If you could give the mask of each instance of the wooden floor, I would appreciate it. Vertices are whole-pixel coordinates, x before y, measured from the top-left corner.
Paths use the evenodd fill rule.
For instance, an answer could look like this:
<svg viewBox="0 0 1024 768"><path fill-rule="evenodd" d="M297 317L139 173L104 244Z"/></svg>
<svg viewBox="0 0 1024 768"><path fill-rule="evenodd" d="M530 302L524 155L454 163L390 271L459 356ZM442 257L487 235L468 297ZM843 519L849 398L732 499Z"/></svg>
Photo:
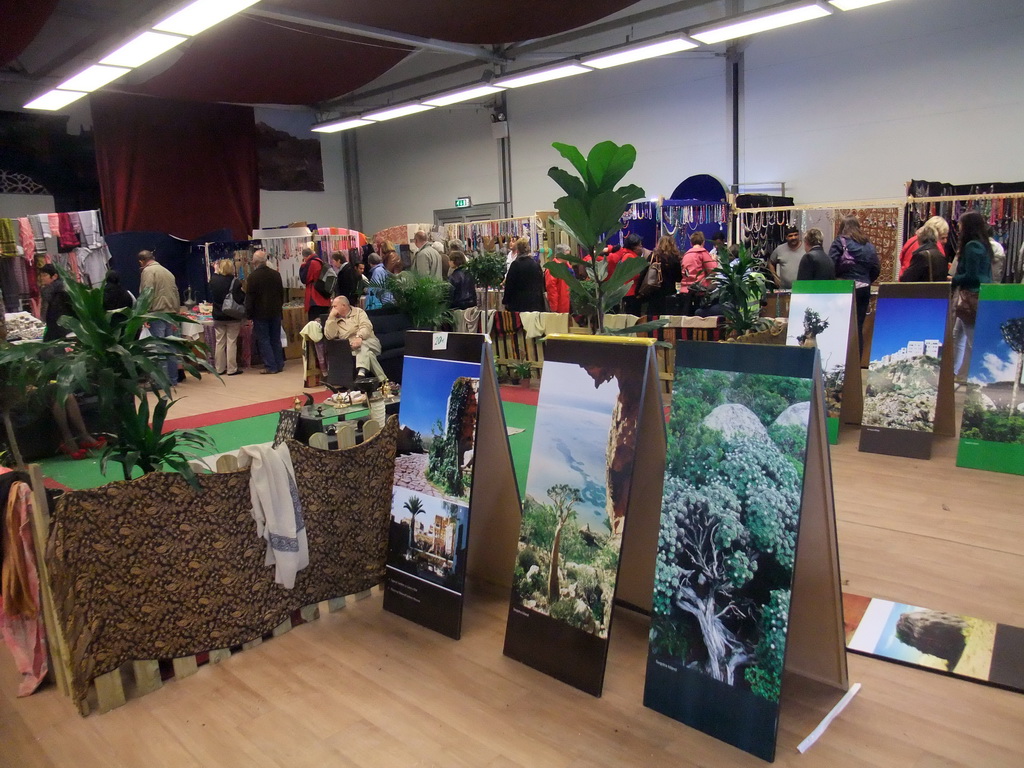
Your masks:
<svg viewBox="0 0 1024 768"><path fill-rule="evenodd" d="M26 699L15 699L16 677L10 657L0 651L0 766L104 766L444 766L448 767L755 766L761 761L642 707L646 647L646 621L627 611L617 612L603 697L597 700L504 657L501 653L508 594L477 584L467 600L463 640L454 642L382 611L380 593L193 675L107 714L81 718L52 686ZM955 468L953 440L941 439L931 462L860 454L854 429L832 450L844 585L851 591L1024 626L1024 478ZM786 681L777 763L787 766L914 766L934 768L1024 765L1024 695L850 654L851 681L864 684L861 693L809 752L800 756L794 748L835 702L835 693L799 680ZM301 392L297 361L284 374L187 383L178 389L184 399L172 413L179 417Z"/></svg>

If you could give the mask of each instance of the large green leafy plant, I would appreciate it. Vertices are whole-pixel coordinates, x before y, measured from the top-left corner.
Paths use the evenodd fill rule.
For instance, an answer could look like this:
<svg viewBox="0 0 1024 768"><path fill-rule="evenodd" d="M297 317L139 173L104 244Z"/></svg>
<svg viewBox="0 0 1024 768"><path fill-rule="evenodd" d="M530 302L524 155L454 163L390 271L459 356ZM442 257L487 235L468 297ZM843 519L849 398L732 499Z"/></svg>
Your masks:
<svg viewBox="0 0 1024 768"><path fill-rule="evenodd" d="M485 251L468 260L464 268L466 272L473 277L475 284L479 287L484 288L485 294L484 308L490 308L490 291L499 287L504 279L506 268L506 262L504 256L494 251L487 252Z"/></svg>
<svg viewBox="0 0 1024 768"><path fill-rule="evenodd" d="M214 443L204 432L193 430L162 431L166 415L173 402L173 383L166 372L166 360L177 357L187 374L199 379L203 372L217 374L205 358L206 345L177 337L139 336L146 323L160 320L180 324L188 319L176 314L150 311L152 296L149 290L143 292L134 307L109 312L103 308L103 289L83 286L58 267L75 314L59 320L73 335L53 342L33 342L9 346L0 351L0 371L32 389L43 398L62 402L71 394L96 397L103 422L114 431L100 462L103 472L111 459L122 466L125 479L130 479L136 466L146 474L166 466L181 474L195 487L199 487L188 461L197 457L193 449L212 448ZM146 393L150 388L158 400L151 413Z"/></svg>
<svg viewBox="0 0 1024 768"><path fill-rule="evenodd" d="M619 146L609 140L594 146L585 158L576 146L555 142L552 146L577 170L578 176L558 167L549 168L548 174L566 194L553 202L559 214L556 223L578 242L590 259L569 255L560 258L569 264L553 261L545 265L550 273L568 284L574 311L589 318L595 333L605 333L604 316L613 307L619 304L628 291L632 280L646 268L647 262L639 257L622 261L610 276L602 253L609 239L622 228L621 218L631 201L645 196L644 189L632 184L616 186L632 168L636 159L636 149L630 144ZM631 333L659 328L665 323L647 323L611 333ZM574 266L584 273L586 279L580 280L568 265Z"/></svg>
<svg viewBox="0 0 1024 768"><path fill-rule="evenodd" d="M391 294L392 300L391 304L409 317L414 328L430 330L434 330L451 321L452 315L450 308L450 286L447 281L427 275L419 275L410 271L406 271L395 275L389 275L385 281L385 290Z"/></svg>
<svg viewBox="0 0 1024 768"><path fill-rule="evenodd" d="M772 322L768 319L760 316L761 304L767 290L766 282L764 276L760 271L758 262L741 246L736 257L732 259L724 258L717 267L709 273L713 284L710 294L712 301L721 305L727 332L737 335L764 330Z"/></svg>

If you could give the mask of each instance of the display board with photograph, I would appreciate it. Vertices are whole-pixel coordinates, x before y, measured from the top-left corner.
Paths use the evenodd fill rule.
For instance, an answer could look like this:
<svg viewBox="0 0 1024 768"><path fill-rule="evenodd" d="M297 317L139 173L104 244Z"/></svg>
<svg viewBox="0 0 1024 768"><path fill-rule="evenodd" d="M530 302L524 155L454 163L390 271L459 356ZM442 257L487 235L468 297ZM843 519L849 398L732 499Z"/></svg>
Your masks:
<svg viewBox="0 0 1024 768"><path fill-rule="evenodd" d="M853 294L854 283L848 280L815 280L811 281L798 281L793 284L789 312L787 345L818 349L823 373L828 439L831 444L838 444L840 420L859 421L862 402L860 372Z"/></svg>
<svg viewBox="0 0 1024 768"><path fill-rule="evenodd" d="M505 654L593 695L601 695L623 535L626 526L636 455L643 442L639 427L644 407L661 407L657 391L649 391L654 378L651 339L549 336L545 344L545 357L525 494L504 649Z"/></svg>
<svg viewBox="0 0 1024 768"><path fill-rule="evenodd" d="M886 283L880 286L869 354L870 361L865 377L864 407L859 447L861 451L925 459L930 458L933 436L940 417L940 384L949 330L949 286L943 283Z"/></svg>
<svg viewBox="0 0 1024 768"><path fill-rule="evenodd" d="M1024 320L1024 285L985 284L981 286L957 457L957 466L1024 475Z"/></svg>
<svg viewBox="0 0 1024 768"><path fill-rule="evenodd" d="M436 343L431 332L411 331L406 334L402 397L399 412L400 434L397 448L383 608L456 639L460 637L472 499L482 367L486 338L477 334L442 334L443 343Z"/></svg>
<svg viewBox="0 0 1024 768"><path fill-rule="evenodd" d="M983 619L848 593L844 593L843 600L847 646L851 651L899 663L1022 692L1024 686L1024 629Z"/></svg>
<svg viewBox="0 0 1024 768"><path fill-rule="evenodd" d="M644 705L769 761L774 758L784 668L845 690L847 677L843 645L838 562L828 450L815 349L753 345L682 342L677 345L676 369L669 425Z"/></svg>

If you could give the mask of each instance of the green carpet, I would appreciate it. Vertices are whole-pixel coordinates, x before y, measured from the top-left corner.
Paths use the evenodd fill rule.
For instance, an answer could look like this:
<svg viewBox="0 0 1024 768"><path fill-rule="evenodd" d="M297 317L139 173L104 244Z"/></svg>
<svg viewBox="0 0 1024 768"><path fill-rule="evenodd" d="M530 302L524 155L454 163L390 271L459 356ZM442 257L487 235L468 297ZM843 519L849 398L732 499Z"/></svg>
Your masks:
<svg viewBox="0 0 1024 768"><path fill-rule="evenodd" d="M119 464L109 464L107 476L101 474L98 458L100 452L94 452L90 458L78 461L62 456L44 459L38 462L44 475L71 489L95 488L110 482L124 478ZM278 414L274 413L210 426L202 428L215 442L216 448L210 453L218 453L236 450L242 446L272 441L278 421ZM520 494L524 496L533 438L534 424L537 410L535 406L503 402L503 408L508 426L526 431L508 436ZM140 476L142 472L137 470L136 476Z"/></svg>
<svg viewBox="0 0 1024 768"><path fill-rule="evenodd" d="M44 475L72 489L94 488L116 480L123 480L123 475L120 464L108 464L106 477L100 471L98 450L89 458L77 461L64 456L45 459L38 462ZM202 429L214 440L216 448L209 453L218 453L236 450L242 446L267 442L273 439L279 417L276 413L209 426ZM140 469L135 476L142 475Z"/></svg>
<svg viewBox="0 0 1024 768"><path fill-rule="evenodd" d="M508 436L521 499L525 497L525 490L530 459L537 408L533 406L509 402L502 403L506 421L508 427L524 429L524 432Z"/></svg>

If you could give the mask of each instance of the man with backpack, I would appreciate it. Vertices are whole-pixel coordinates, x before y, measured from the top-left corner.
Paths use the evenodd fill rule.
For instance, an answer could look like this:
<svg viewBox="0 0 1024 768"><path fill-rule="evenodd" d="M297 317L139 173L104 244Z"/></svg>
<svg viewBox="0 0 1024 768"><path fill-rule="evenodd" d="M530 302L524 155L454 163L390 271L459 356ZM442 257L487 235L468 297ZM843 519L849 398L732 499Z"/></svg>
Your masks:
<svg viewBox="0 0 1024 768"><path fill-rule="evenodd" d="M299 276L305 286L304 305L307 312L307 322L319 319L327 314L330 310L331 293L326 288L324 281L327 275L327 270L321 258L312 249L307 247L302 250L303 261L299 270Z"/></svg>

